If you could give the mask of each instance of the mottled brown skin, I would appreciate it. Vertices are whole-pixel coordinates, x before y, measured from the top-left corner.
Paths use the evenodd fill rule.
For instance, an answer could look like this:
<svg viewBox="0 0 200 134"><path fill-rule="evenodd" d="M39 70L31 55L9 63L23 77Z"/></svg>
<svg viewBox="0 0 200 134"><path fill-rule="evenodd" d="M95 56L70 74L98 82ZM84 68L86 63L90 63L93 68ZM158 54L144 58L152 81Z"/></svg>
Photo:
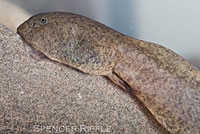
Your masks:
<svg viewBox="0 0 200 134"><path fill-rule="evenodd" d="M200 134L200 71L174 52L168 49L156 44L135 39L122 34L102 24L88 18L78 15L70 13L53 12L36 15L32 17L22 24L17 30L24 40L31 44L36 49L40 51L53 60L69 65L82 71L90 74L107 76L116 83L126 89L125 83L131 87L134 93L143 103L160 123L170 132L176 134Z"/></svg>

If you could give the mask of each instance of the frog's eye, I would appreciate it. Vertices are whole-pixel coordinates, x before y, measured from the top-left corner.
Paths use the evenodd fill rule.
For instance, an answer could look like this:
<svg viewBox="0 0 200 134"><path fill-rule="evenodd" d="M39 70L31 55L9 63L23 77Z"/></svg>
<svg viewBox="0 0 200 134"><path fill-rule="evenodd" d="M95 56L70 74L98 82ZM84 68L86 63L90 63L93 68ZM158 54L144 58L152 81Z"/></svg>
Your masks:
<svg viewBox="0 0 200 134"><path fill-rule="evenodd" d="M47 23L47 18L41 17L43 18L39 18L39 20L40 24L44 24Z"/></svg>
<svg viewBox="0 0 200 134"><path fill-rule="evenodd" d="M35 24L33 22L29 22L29 26L31 27Z"/></svg>

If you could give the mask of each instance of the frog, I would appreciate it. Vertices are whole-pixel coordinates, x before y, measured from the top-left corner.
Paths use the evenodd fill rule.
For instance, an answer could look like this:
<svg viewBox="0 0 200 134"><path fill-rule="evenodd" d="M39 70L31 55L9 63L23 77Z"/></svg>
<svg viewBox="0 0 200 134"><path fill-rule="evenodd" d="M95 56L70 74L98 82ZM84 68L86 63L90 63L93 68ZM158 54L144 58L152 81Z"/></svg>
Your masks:
<svg viewBox="0 0 200 134"><path fill-rule="evenodd" d="M126 90L128 88L142 103L151 113L158 122L168 131L173 134L186 134L191 133L196 134L200 133L200 70L194 66L178 54L167 48L158 44L141 40L125 35L97 21L78 14L67 12L47 12L35 15L28 19L17 28L17 33L21 36L23 40L42 53L50 59L72 67L90 75L99 75L107 77L116 84Z"/></svg>

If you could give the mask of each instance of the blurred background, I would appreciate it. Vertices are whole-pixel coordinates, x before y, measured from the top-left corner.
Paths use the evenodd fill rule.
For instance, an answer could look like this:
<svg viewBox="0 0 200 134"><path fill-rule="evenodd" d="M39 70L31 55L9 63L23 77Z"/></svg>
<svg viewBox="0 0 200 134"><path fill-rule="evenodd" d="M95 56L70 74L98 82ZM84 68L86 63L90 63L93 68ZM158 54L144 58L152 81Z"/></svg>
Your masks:
<svg viewBox="0 0 200 134"><path fill-rule="evenodd" d="M174 51L200 68L200 7L199 9L200 1L198 0L169 0L165 1L155 0L148 1L150 0L0 0L0 8L1 12L0 17L0 23L1 23L15 30L16 30L16 27L32 15L43 12L52 11L61 11L77 13L88 17L96 20L120 32L138 39L153 42L164 46Z"/></svg>

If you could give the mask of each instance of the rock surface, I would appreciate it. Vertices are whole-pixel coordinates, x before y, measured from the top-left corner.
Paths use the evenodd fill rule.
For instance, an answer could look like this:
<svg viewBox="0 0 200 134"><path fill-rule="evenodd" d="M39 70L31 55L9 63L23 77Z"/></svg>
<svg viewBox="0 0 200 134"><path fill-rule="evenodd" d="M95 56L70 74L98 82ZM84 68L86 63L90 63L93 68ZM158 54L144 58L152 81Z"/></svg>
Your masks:
<svg viewBox="0 0 200 134"><path fill-rule="evenodd" d="M41 133L73 133L77 132L88 133L110 133L145 134L167 134L168 132L161 126L157 122L153 117L146 109L136 98L131 96L123 91L109 80L105 77L88 75L70 67L50 60L46 58L41 58L41 56L29 46L21 40L20 36L4 26L0 25L0 133L24 133L28 134Z"/></svg>

